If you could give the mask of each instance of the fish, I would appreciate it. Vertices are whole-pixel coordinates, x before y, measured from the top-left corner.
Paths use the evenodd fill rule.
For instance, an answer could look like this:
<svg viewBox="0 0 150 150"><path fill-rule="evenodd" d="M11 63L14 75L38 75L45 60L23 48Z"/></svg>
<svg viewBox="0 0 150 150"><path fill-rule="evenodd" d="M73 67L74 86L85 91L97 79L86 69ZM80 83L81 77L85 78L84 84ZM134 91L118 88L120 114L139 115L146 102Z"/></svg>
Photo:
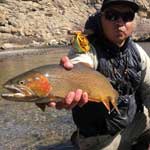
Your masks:
<svg viewBox="0 0 150 150"><path fill-rule="evenodd" d="M109 81L104 75L97 71L87 66L80 63L74 65L73 69L69 70L65 69L62 65L58 64L50 64L31 69L31 70L25 72L16 76L16 77L10 79L3 84L3 86L8 92L3 93L2 92L1 97L6 100L20 102L33 102L38 106L44 111L47 104L52 101L52 102L56 102L61 101L65 98L68 92L78 90L76 89L81 89L86 92L87 92L88 96L88 100L92 102L102 102L109 112L110 112L110 105L119 113L118 107L117 106L117 102L119 94L118 93L113 87Z"/></svg>

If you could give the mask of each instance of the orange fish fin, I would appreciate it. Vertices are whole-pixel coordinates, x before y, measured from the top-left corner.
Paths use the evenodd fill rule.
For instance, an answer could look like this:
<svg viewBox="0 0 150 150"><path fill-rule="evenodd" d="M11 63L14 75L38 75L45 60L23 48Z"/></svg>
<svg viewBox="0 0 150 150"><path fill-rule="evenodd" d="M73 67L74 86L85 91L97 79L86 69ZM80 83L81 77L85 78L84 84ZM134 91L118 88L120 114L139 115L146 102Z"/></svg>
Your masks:
<svg viewBox="0 0 150 150"><path fill-rule="evenodd" d="M110 101L114 108L117 112L119 115L120 113L120 112L117 106L115 101L113 100Z"/></svg>
<svg viewBox="0 0 150 150"><path fill-rule="evenodd" d="M44 112L46 107L46 103L34 103Z"/></svg>
<svg viewBox="0 0 150 150"><path fill-rule="evenodd" d="M100 101L96 99L89 99L91 98L87 99L91 102L94 102L99 103Z"/></svg>
<svg viewBox="0 0 150 150"><path fill-rule="evenodd" d="M110 113L110 105L108 100L104 100L102 101L101 101L107 109Z"/></svg>

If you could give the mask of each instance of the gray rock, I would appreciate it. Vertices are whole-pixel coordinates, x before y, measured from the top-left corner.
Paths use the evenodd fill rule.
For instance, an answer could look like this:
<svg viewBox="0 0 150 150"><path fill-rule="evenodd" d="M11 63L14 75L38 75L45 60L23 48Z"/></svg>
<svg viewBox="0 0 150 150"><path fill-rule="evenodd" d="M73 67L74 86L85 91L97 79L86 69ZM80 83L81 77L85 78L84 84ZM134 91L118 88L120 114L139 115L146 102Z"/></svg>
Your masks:
<svg viewBox="0 0 150 150"><path fill-rule="evenodd" d="M36 43L36 45L45 44L49 43L51 45L63 44L68 44L72 36L68 37L68 30L81 30L84 26L85 22L89 15L97 11L97 9L100 9L101 4L101 0L67 0L63 1L59 0L55 0L51 1L47 0L20 0L18 4L18 0L0 0L0 43L9 43L10 39L15 39L15 41L11 40L11 44L16 45L28 45L26 46L35 45L32 43ZM133 37L137 40L141 39L145 39L149 38L150 34L149 24L150 12L150 5L148 0L141 0L143 1L138 1L141 7L137 21L139 24L136 32L135 32ZM16 40L17 38L20 40ZM25 40L25 44L23 44L24 42Z"/></svg>

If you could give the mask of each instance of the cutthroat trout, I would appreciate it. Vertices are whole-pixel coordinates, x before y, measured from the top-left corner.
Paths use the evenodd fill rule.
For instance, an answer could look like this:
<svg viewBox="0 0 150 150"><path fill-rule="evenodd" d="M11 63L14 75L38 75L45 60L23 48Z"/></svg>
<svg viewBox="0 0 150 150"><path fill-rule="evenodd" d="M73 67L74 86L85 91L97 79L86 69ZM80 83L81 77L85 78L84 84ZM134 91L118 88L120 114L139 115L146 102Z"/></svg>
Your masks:
<svg viewBox="0 0 150 150"><path fill-rule="evenodd" d="M68 92L78 90L76 89L81 89L86 92L88 93L89 101L98 102L102 102L108 110L109 112L110 110L110 102L119 114L119 111L117 105L118 93L112 86L105 76L98 72L84 65L78 64L74 65L74 68L70 70L66 70L65 68L60 65L56 64L52 65L47 65L36 68L33 69L17 76L9 80L4 84L4 88L5 88L9 91L8 93L4 93L1 95L4 99L12 101L25 102L35 102L39 107L41 103L42 104L46 104L44 105L46 106L48 102L53 101L61 100L65 98Z"/></svg>

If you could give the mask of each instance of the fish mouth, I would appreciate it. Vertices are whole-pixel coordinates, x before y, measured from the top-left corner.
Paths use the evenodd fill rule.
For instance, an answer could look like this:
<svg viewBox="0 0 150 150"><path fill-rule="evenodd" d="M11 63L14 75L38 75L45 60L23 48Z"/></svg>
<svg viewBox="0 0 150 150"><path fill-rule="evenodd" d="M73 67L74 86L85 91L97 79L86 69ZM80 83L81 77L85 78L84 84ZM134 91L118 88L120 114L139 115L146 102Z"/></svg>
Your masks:
<svg viewBox="0 0 150 150"><path fill-rule="evenodd" d="M16 101L27 101L27 100L29 101L34 99L38 97L36 96L35 95L32 90L31 90L25 86L13 85L4 85L3 87L9 91L10 92L1 94L2 98L7 99L5 100Z"/></svg>

